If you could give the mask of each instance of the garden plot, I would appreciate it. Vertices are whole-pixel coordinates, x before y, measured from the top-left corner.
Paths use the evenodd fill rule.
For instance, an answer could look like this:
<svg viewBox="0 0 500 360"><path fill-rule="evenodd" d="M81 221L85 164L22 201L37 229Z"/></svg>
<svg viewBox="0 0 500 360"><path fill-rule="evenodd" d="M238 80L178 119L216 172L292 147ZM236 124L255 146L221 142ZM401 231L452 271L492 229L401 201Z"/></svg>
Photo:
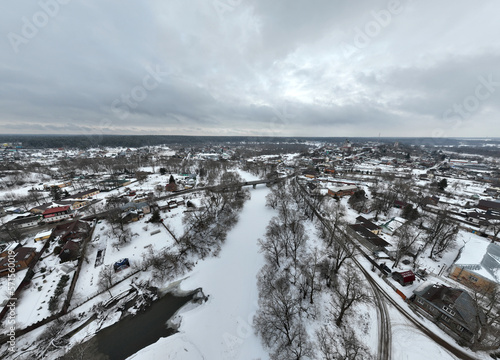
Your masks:
<svg viewBox="0 0 500 360"><path fill-rule="evenodd" d="M17 303L17 327L22 328L41 320L60 310L63 302L66 298L70 283L74 273L75 266L70 263L61 264L59 257L52 255L53 247L58 244L54 243L49 248L49 255L41 258L34 269L35 275L28 286L22 291ZM57 304L52 312L49 309L49 301L56 291L59 281L64 277L67 279L59 294Z"/></svg>

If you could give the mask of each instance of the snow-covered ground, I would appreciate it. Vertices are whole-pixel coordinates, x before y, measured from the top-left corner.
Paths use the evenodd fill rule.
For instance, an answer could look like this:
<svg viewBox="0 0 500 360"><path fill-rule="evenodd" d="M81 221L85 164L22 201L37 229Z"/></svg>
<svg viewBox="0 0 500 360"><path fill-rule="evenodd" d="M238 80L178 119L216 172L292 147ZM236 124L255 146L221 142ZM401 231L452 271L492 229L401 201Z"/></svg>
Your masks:
<svg viewBox="0 0 500 360"><path fill-rule="evenodd" d="M158 358L167 359L268 359L269 355L252 329L252 318L258 306L258 296L256 276L264 263L257 241L264 233L269 220L275 213L265 206L268 189L263 185L258 185L256 190L250 190L252 198L245 205L240 215L238 224L230 231L219 255L199 262L191 272L183 277L180 289L188 291L201 287L209 299L201 306L181 310L182 323L178 333L168 338L162 338L129 358L137 360ZM135 235L130 243L118 249L113 246L106 222L98 225L88 252L89 263L84 263L77 285L72 304L78 304L98 292L97 281L99 272L103 265L111 265L120 258L128 257L132 262L140 260L149 247L157 250L172 244L172 237L164 227L145 223L150 214L143 219L129 226ZM456 359L442 348L417 330L395 308L389 307L392 325L393 359ZM50 257L42 263L48 270L46 274L34 278L33 286L24 293L18 306L24 318L18 318L19 324L28 325L48 315L47 303L62 273ZM461 229L456 246L437 260L431 260L423 253L418 266L436 274L452 264L462 243L480 238ZM484 192L485 184L467 180L449 179L447 190L460 199L444 199L449 203L460 204L472 194L480 195ZM170 175L152 174L143 183L135 182L127 187L143 194L154 190L159 185L164 186L168 181ZM365 314L371 323L365 335L361 337L372 353L376 352L377 327L375 323L376 315L371 307L356 312ZM173 234L181 235L183 231L182 219L184 207L160 214ZM105 293L75 309L79 313L88 311L95 304L110 297ZM354 223L359 213L349 208L346 197L339 200L346 208L345 217L348 223ZM456 343L428 320L421 321L452 344ZM112 194L116 195L125 193L123 188L99 194L94 197L103 200ZM396 282L389 280L409 297L413 289L422 283L416 282L414 286L402 288ZM93 334L96 329L93 325L75 337L74 341ZM129 287L131 279L110 290L115 294ZM244 180L250 181L259 179L244 171L236 170ZM378 279L387 292L406 306L388 285ZM104 250L103 264L94 266L98 250ZM390 213L384 216L384 221L400 214L401 210L391 209ZM117 275L120 279L130 274L133 269L128 269ZM190 194L191 200L196 203L200 200L198 195ZM391 243L392 235L381 235L384 239ZM366 191L370 195L368 185L358 181ZM137 278L146 279L148 275L139 273ZM407 266L400 264L396 270L405 270ZM433 278L436 282L452 280ZM422 180L421 185L428 187L429 183ZM156 229L161 232L151 236ZM109 320L109 325L119 318ZM393 264L388 260L389 267Z"/></svg>
<svg viewBox="0 0 500 360"><path fill-rule="evenodd" d="M245 204L238 223L230 232L219 256L199 263L182 283L181 288L188 291L202 286L205 294L209 296L208 303L182 314L182 323L178 333L170 337L161 339L156 343L142 350L129 358L134 360L159 358L188 360L195 359L267 359L268 355L252 328L252 318L258 306L258 293L256 281L256 275L265 262L259 251L257 239L262 236L268 223L274 212L265 206L268 189L260 184L255 190L251 190L251 199Z"/></svg>
<svg viewBox="0 0 500 360"><path fill-rule="evenodd" d="M16 324L19 328L28 326L51 315L48 306L49 299L54 293L58 282L62 275L66 274L61 268L58 257L51 255L53 248L56 244L50 246L48 252L39 261L35 269L36 274L29 285L22 291L16 302ZM24 246L35 248L37 252L41 251L45 241L34 242L33 238ZM15 282L15 288L19 285L26 275L28 270L25 269L16 273ZM0 280L1 289L7 289L7 278L5 277ZM64 291L60 298L59 306L65 297L69 286L66 286ZM6 290L1 295L1 302L10 297ZM68 275L72 276L74 272L68 272Z"/></svg>
<svg viewBox="0 0 500 360"><path fill-rule="evenodd" d="M414 326L394 307L389 305L392 333L392 349L393 359L421 360L422 359L459 359L451 354L445 349L437 344ZM413 318L451 345L467 353L472 357L485 360L489 358L486 354L478 352L475 353L458 345L456 341L428 319L421 316L415 315ZM385 292L390 296L409 314L414 314L413 310L407 304L381 277L379 272L370 272L371 264L365 259L358 256L358 260L372 276L372 277ZM400 290L409 296L412 292L406 287L402 287L394 281L388 280ZM428 279L429 283L444 283L442 279L430 276ZM423 282L417 281L415 287L422 286Z"/></svg>
<svg viewBox="0 0 500 360"><path fill-rule="evenodd" d="M389 306L389 312L391 320L392 338L392 358L399 360L420 360L424 359L449 360L453 360L457 359L454 355L450 354L447 350L437 344L432 340L415 328L416 327L396 309L392 306Z"/></svg>

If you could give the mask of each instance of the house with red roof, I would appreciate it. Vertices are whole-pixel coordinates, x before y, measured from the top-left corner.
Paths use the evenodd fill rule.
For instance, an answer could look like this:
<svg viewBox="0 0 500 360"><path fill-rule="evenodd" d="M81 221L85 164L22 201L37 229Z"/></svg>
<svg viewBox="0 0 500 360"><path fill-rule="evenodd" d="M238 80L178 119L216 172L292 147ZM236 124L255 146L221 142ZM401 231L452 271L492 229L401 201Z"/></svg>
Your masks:
<svg viewBox="0 0 500 360"><path fill-rule="evenodd" d="M392 274L392 278L403 286L410 285L415 281L415 274L410 270L406 270L408 271L394 272Z"/></svg>
<svg viewBox="0 0 500 360"><path fill-rule="evenodd" d="M74 215L71 212L71 208L68 204L67 206L62 206L50 208L47 208L42 214L43 219L42 221L46 223L50 223L59 221L70 218Z"/></svg>

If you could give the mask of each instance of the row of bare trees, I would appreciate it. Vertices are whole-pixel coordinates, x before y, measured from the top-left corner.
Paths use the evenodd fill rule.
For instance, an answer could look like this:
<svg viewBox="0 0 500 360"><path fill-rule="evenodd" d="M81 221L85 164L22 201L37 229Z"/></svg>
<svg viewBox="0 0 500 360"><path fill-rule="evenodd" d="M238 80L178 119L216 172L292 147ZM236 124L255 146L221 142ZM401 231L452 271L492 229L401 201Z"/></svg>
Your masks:
<svg viewBox="0 0 500 360"><path fill-rule="evenodd" d="M476 307L475 311L476 317L476 324L478 324L477 333L473 340L472 349L476 351L481 350L488 351L500 349L500 287L498 285L485 289L477 289L471 294Z"/></svg>
<svg viewBox="0 0 500 360"><path fill-rule="evenodd" d="M221 248L221 246L225 240L228 232L237 222L239 213L243 206L245 201L249 198L249 191L245 190L240 187L234 187L215 192L216 191L207 191L203 197L201 205L196 211L187 212L183 218L183 222L186 229L184 233L179 239L179 245L180 253L186 253L195 255L201 258L211 255L217 255ZM231 175L230 179L223 180L230 184L240 181L239 176Z"/></svg>
<svg viewBox="0 0 500 360"><path fill-rule="evenodd" d="M311 210L306 207L306 201L301 192L295 185L280 185L273 188L267 199L267 205L277 210L277 216L271 219L266 231L264 239L259 240L260 247L266 261L258 276L259 300L259 309L254 318L254 327L274 359L336 359L343 354L345 359L370 359L369 350L362 345L345 320L356 306L370 299L360 278L349 262L355 251L341 231L344 224L342 208L335 208L336 217L332 218L332 225L310 221ZM316 325L320 325L318 332L311 334L305 330ZM329 299L326 305L324 299Z"/></svg>

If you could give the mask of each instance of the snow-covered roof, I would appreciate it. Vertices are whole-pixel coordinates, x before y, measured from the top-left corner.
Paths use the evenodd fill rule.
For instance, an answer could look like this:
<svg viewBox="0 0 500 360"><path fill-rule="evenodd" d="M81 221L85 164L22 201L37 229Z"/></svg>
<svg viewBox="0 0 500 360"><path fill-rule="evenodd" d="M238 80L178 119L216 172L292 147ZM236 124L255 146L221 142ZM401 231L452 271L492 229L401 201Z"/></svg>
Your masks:
<svg viewBox="0 0 500 360"><path fill-rule="evenodd" d="M380 224L380 226L385 228L391 232L393 232L400 228L400 227L406 223L406 220L403 218L399 217L395 217L384 223Z"/></svg>
<svg viewBox="0 0 500 360"><path fill-rule="evenodd" d="M495 282L500 283L500 246L495 243L491 243L487 240L478 236L472 236L465 246L460 257L455 264L457 266L462 267L487 279Z"/></svg>
<svg viewBox="0 0 500 360"><path fill-rule="evenodd" d="M395 216L397 217L395 217L392 219L402 224L406 223L407 220L401 217Z"/></svg>
<svg viewBox="0 0 500 360"><path fill-rule="evenodd" d="M461 255L456 264L467 264L476 265L480 264L486 252L488 246L490 242L486 239L478 236L472 235L462 251Z"/></svg>
<svg viewBox="0 0 500 360"><path fill-rule="evenodd" d="M51 235L52 231L52 229L49 230L40 232L36 234L34 238L36 239L37 238L43 238Z"/></svg>

